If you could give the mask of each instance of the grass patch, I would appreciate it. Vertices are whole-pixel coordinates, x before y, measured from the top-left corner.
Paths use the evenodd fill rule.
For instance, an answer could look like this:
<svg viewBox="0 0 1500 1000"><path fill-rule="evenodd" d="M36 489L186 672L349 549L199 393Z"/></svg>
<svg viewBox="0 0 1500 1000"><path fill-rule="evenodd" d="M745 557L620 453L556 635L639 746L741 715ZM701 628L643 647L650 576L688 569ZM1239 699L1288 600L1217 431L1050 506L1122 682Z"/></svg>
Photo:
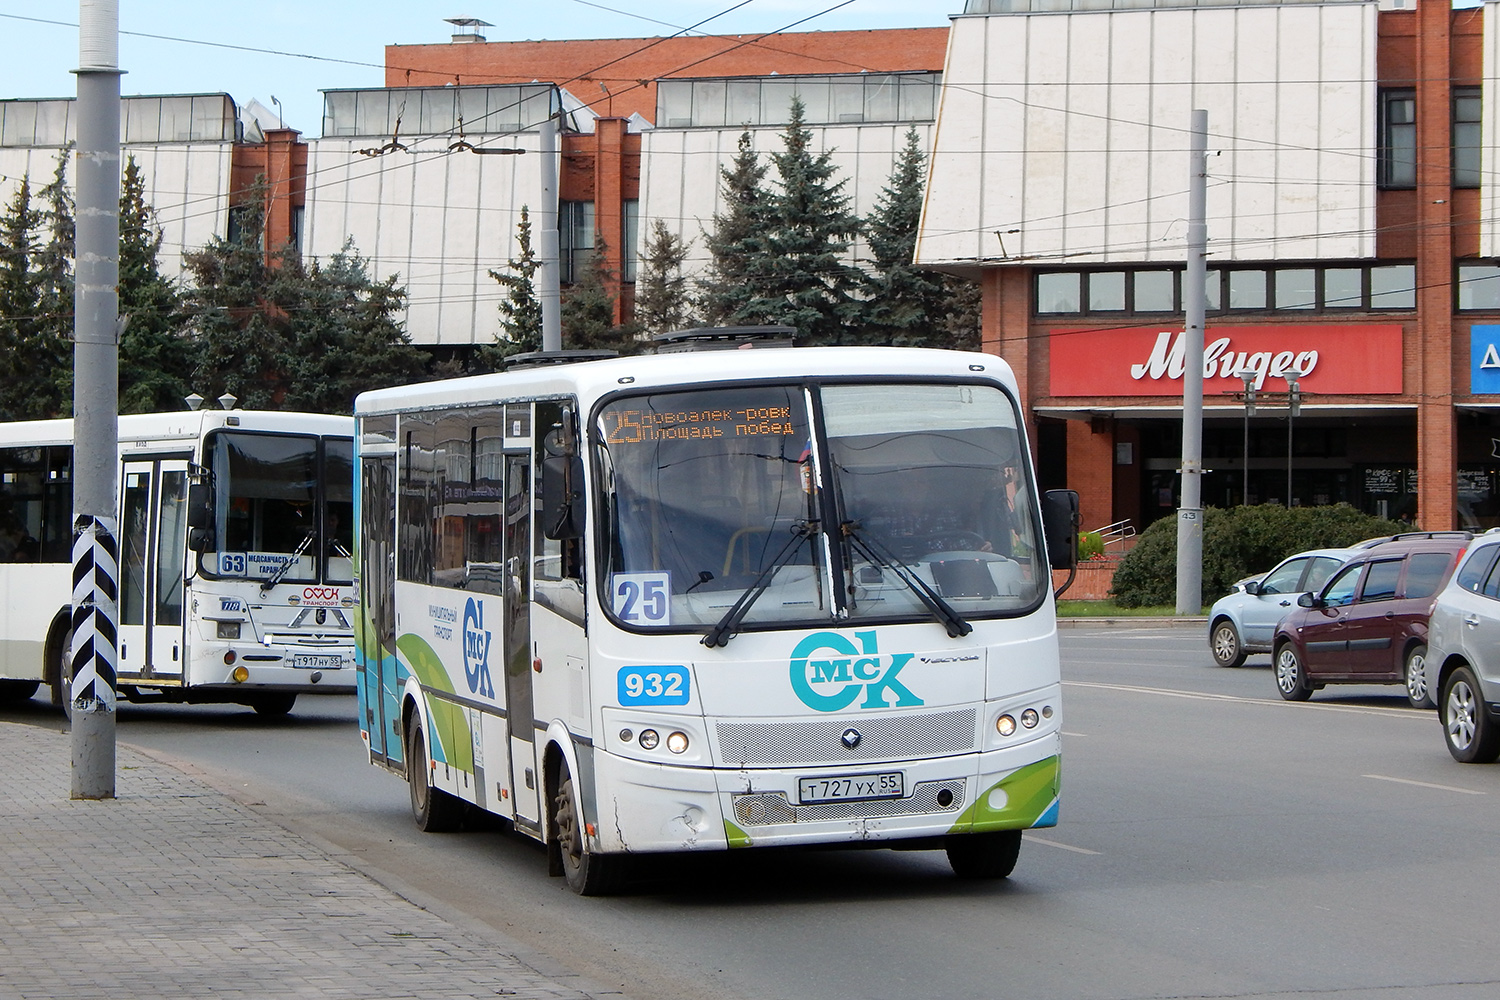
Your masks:
<svg viewBox="0 0 1500 1000"><path fill-rule="evenodd" d="M1059 617L1176 617L1175 605L1136 607L1122 607L1110 600L1070 600L1064 599L1057 602L1057 613ZM1198 614L1206 615L1209 608L1205 606Z"/></svg>

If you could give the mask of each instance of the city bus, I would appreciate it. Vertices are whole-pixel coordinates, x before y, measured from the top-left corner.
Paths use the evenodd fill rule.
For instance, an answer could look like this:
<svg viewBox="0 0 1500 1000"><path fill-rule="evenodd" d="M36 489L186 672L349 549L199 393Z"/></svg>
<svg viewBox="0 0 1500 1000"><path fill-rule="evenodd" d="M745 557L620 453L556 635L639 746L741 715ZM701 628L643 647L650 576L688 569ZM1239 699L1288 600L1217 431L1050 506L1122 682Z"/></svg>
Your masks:
<svg viewBox="0 0 1500 1000"><path fill-rule="evenodd" d="M372 762L406 778L418 827L452 831L481 809L547 845L550 871L585 896L618 890L629 877L633 855L803 845L942 849L960 877L1006 877L1014 869L1023 830L1057 823L1062 709L1052 572L1076 559L1076 493L1038 494L1013 373L997 356L933 350L841 347L671 353L569 363L568 351L502 373L367 392L356 399L360 590L358 699L361 735Z"/></svg>
<svg viewBox="0 0 1500 1000"><path fill-rule="evenodd" d="M117 689L131 702L238 703L270 717L286 714L302 692L352 693L355 685L353 626L358 600L353 578L353 418L301 413L206 409L119 417L118 624ZM50 685L54 704L69 708L73 432L71 419L0 423L0 699L30 699L42 684Z"/></svg>

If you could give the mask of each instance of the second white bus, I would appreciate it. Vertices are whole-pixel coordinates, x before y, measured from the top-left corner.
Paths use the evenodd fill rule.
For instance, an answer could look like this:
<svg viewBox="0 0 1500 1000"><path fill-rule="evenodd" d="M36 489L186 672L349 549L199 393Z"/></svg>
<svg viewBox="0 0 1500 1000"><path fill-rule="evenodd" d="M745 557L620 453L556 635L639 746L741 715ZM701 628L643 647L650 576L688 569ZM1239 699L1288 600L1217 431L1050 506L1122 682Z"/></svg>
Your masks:
<svg viewBox="0 0 1500 1000"><path fill-rule="evenodd" d="M1038 496L1013 374L993 355L902 349L808 348L672 354L531 367L495 375L365 393L356 402L361 524L360 727L371 761L406 777L420 827L451 830L472 807L492 812L548 846L552 872L586 895L618 888L633 854L818 844L943 849L960 876L1006 877L1015 865L1023 830L1057 823L1062 710L1057 639L1043 507L1057 565L1069 566L1076 543L1076 493Z"/></svg>
<svg viewBox="0 0 1500 1000"><path fill-rule="evenodd" d="M119 418L119 499L118 692L129 701L241 703L270 716L288 713L301 693L350 693L354 687L353 622L357 605L353 560L352 418L289 412L202 410L127 416ZM43 683L52 686L54 704L67 707L71 555L73 436L71 419L0 424L0 698L30 698Z"/></svg>

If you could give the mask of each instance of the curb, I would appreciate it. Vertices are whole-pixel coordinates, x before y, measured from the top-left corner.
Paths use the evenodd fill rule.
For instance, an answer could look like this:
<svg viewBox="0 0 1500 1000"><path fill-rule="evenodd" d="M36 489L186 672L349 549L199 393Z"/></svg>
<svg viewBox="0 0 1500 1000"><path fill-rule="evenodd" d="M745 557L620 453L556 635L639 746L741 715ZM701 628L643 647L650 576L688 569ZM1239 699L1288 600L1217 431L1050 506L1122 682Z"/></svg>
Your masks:
<svg viewBox="0 0 1500 1000"><path fill-rule="evenodd" d="M1058 629L1091 627L1122 628L1170 628L1201 629L1206 627L1208 618L1202 615L1178 617L1130 616L1108 617L1057 617L1057 625Z"/></svg>

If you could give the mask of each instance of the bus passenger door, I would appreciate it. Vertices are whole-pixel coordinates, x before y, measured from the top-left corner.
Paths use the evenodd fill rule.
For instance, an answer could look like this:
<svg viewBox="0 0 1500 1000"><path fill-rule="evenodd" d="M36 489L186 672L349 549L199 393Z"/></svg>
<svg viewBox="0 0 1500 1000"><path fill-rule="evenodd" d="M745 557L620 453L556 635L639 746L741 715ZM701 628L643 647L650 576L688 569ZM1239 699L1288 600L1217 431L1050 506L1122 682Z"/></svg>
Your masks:
<svg viewBox="0 0 1500 1000"><path fill-rule="evenodd" d="M535 826L540 823L542 782L535 755L534 718L532 680L530 614L530 535L531 521L530 454L508 453L505 458L504 551L505 569L503 641L506 685L506 700L515 813L518 823Z"/></svg>
<svg viewBox="0 0 1500 1000"><path fill-rule="evenodd" d="M183 672L183 619L186 519L187 461L175 460L124 462L120 532L119 677L122 682L135 680L171 683L181 681Z"/></svg>
<svg viewBox="0 0 1500 1000"><path fill-rule="evenodd" d="M371 756L397 762L402 759L400 735L393 723L397 684L395 673L395 616L394 601L396 513L395 508L395 456L366 457L362 461L361 503L362 535L360 577L361 596L369 617L362 631L368 647L360 650L360 726L368 731Z"/></svg>

